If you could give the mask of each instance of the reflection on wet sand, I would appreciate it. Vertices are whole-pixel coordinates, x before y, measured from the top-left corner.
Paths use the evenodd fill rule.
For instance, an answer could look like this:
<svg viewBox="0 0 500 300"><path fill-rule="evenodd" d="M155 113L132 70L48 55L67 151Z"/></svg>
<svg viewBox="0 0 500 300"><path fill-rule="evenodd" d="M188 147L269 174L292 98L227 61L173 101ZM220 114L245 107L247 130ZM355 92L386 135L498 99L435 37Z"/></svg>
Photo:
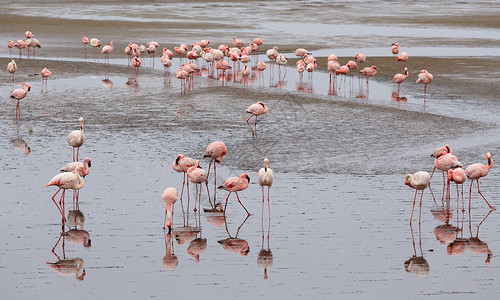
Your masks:
<svg viewBox="0 0 500 300"><path fill-rule="evenodd" d="M249 218L249 214L241 224L238 228L235 237L232 237L230 233L226 221L226 230L228 234L228 238L223 240L219 240L218 243L222 245L222 246L226 251L235 253L239 253L243 256L247 256L250 251L249 243L245 240L237 237L241 228L247 220Z"/></svg>
<svg viewBox="0 0 500 300"><path fill-rule="evenodd" d="M83 268L84 263L82 258L71 258L73 259L66 258L65 251L65 243L66 235L64 232L64 224L62 227L62 231L56 243L52 249L52 253L55 255L58 260L54 263L46 262L47 265L54 271L60 275L65 276L74 276L77 281L82 281L87 274ZM62 258L56 253L56 249L60 242L61 244Z"/></svg>
<svg viewBox="0 0 500 300"><path fill-rule="evenodd" d="M200 254L204 253L206 249L207 245L207 240L206 238L202 238L201 235L202 231L200 230L199 232L200 236L190 242L190 244L187 249L187 253L195 258L195 261L198 263L200 260Z"/></svg>
<svg viewBox="0 0 500 300"><path fill-rule="evenodd" d="M168 233L168 235L164 230L164 236L166 249L166 253L162 260L163 265L165 269L170 270L176 269L178 265L178 258L174 253L173 243L172 238L172 234Z"/></svg>
<svg viewBox="0 0 500 300"><path fill-rule="evenodd" d="M267 270L273 266L274 257L272 251L271 251L269 242L270 238L270 232L271 216L269 213L267 228L267 250L265 247L265 238L264 221L263 217L264 211L264 207L262 207L261 230L262 234L261 249L258 254L257 261L259 268L264 270L264 280L268 280L268 274ZM270 213L270 208L269 211Z"/></svg>
<svg viewBox="0 0 500 300"><path fill-rule="evenodd" d="M24 154L27 155L28 155L31 153L31 149L27 144L25 140L20 137L20 125L16 120L16 127L17 137L11 140L13 148L19 150L24 150Z"/></svg>
<svg viewBox="0 0 500 300"><path fill-rule="evenodd" d="M423 256L422 248L421 235L421 228L420 223L418 228L419 240L419 245L420 255L417 254L417 252L414 235L412 226L410 223L410 228L412 237L413 247L414 253L411 258L405 261L404 264L405 271L409 273L413 273L419 277L427 277L430 271L429 265L427 261Z"/></svg>

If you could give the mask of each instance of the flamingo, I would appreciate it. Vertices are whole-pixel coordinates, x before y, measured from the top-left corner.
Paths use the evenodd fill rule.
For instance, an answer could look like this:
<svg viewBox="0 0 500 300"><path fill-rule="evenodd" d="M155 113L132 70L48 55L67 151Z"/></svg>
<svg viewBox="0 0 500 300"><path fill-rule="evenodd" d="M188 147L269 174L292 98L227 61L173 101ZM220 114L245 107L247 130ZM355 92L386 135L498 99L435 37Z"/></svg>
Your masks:
<svg viewBox="0 0 500 300"><path fill-rule="evenodd" d="M47 85L48 77L51 76L52 72L49 69L45 68L41 71L40 75L41 73L42 81L42 93L43 91L43 84L45 80L46 91L47 89Z"/></svg>
<svg viewBox="0 0 500 300"><path fill-rule="evenodd" d="M28 59L29 57L29 47L32 47L33 49L33 59L35 58L36 48L41 48L41 44L40 43L34 36L35 35L31 35L31 36L26 42L28 49Z"/></svg>
<svg viewBox="0 0 500 300"><path fill-rule="evenodd" d="M64 198L66 189L71 189L75 191L79 190L84 186L84 182L81 176L80 177L80 173L83 169L83 166L78 166L74 172L64 172L59 174L55 176L47 183L46 187L54 185L59 188L57 192L53 195L52 199L56 206L59 210L62 216L62 222L64 223L66 220L64 212ZM58 194L61 189L64 190L61 197L62 201L62 207L60 206L61 200L59 202L60 204L58 205L54 198Z"/></svg>
<svg viewBox="0 0 500 300"><path fill-rule="evenodd" d="M303 48L299 48L295 50L295 54L297 57L301 57L301 58L305 56L306 54L310 54L308 55L312 54L305 49Z"/></svg>
<svg viewBox="0 0 500 300"><path fill-rule="evenodd" d="M271 61L275 60L279 53L279 48L277 46L273 46L273 48L266 51L266 55Z"/></svg>
<svg viewBox="0 0 500 300"><path fill-rule="evenodd" d="M139 69L139 68L141 65L141 60L136 56L134 56L134 58L132 62L133 68L134 66L135 76L135 82L137 82L137 76Z"/></svg>
<svg viewBox="0 0 500 300"><path fill-rule="evenodd" d="M451 181L455 182L457 189L457 210L458 212L459 200L459 194L458 185L460 184L462 188L462 201L463 199L463 184L466 180L467 178L465 170L461 168L457 168L453 169L449 169L447 173L448 182L447 183L447 192L449 197L450 184L450 180ZM464 207L461 211L465 211Z"/></svg>
<svg viewBox="0 0 500 300"><path fill-rule="evenodd" d="M166 253L162 260L163 265L165 269L169 270L173 270L177 268L178 266L178 258L174 253L172 247L172 237L171 233L167 233L169 234L166 234L166 242L165 240L166 248Z"/></svg>
<svg viewBox="0 0 500 300"><path fill-rule="evenodd" d="M195 184L196 184L196 189L195 206L194 211L196 212L197 211L196 206L196 199L198 199L198 204L199 210L201 207L201 184L205 182L208 186L208 182L207 180L208 176L206 172L199 165L199 160L196 160L194 165L190 167L187 171L187 175L191 182ZM189 199L188 201L188 212L189 210ZM199 193L198 190L198 183L199 185ZM208 191L208 187L207 185L207 189Z"/></svg>
<svg viewBox="0 0 500 300"><path fill-rule="evenodd" d="M397 43L393 43L391 46L391 51L393 55L397 55L399 52L399 47L398 49L399 45Z"/></svg>
<svg viewBox="0 0 500 300"><path fill-rule="evenodd" d="M254 43L258 45L259 46L263 44L263 40L259 37L258 37L254 39L253 42Z"/></svg>
<svg viewBox="0 0 500 300"><path fill-rule="evenodd" d="M87 157L82 161L84 162L75 162L69 163L60 170L61 174L63 172L74 172L78 166L82 166L83 168L80 173L80 176L84 177L90 173L91 161L91 159Z"/></svg>
<svg viewBox="0 0 500 300"><path fill-rule="evenodd" d="M64 233L68 241L74 244L81 244L87 249L91 247L91 242L90 235L86 230L73 228L68 231Z"/></svg>
<svg viewBox="0 0 500 300"><path fill-rule="evenodd" d="M450 149L449 145L446 145L436 148L430 156L436 158L436 159L443 155L448 153L453 154L452 150Z"/></svg>
<svg viewBox="0 0 500 300"><path fill-rule="evenodd" d="M212 162L214 163L214 187L216 187L216 163L221 163L223 158L223 156L227 154L227 148L223 142L222 141L218 141L212 143L207 146L203 157L206 158L210 158L211 160L209 164L207 178L209 175ZM216 203L216 191L215 189L214 196L214 206ZM207 185L208 187L208 182Z"/></svg>
<svg viewBox="0 0 500 300"><path fill-rule="evenodd" d="M86 46L89 42L89 41L88 37L84 36L82 38L82 43L84 48L85 58L86 56Z"/></svg>
<svg viewBox="0 0 500 300"><path fill-rule="evenodd" d="M187 157L181 154L179 154L176 159L173 163L172 166L174 170L180 173L181 171L183 174L183 182L181 192L181 199L180 197L182 209L184 215L184 211L182 201L184 186L186 182L186 173L189 168L195 165L195 161L196 162L193 158ZM188 183L188 191L189 193L189 180Z"/></svg>
<svg viewBox="0 0 500 300"><path fill-rule="evenodd" d="M234 36L233 37L233 42L232 42L235 47L240 47L240 48L245 46L245 45L243 41L239 39L235 39L237 38Z"/></svg>
<svg viewBox="0 0 500 300"><path fill-rule="evenodd" d="M450 169L453 169L463 167L463 165L458 161L456 156L451 153L445 153L436 158L434 162L434 167L433 171L431 175L431 179L436 168L442 171L443 171L443 185L444 183L444 172L446 172Z"/></svg>
<svg viewBox="0 0 500 300"><path fill-rule="evenodd" d="M259 183L262 188L262 211L264 207L264 186L268 186L268 195L267 199L268 201L269 215L270 217L269 196L270 189L273 183L274 177L272 169L268 168L268 158L264 158L264 168L261 168L258 172L258 179Z"/></svg>
<svg viewBox="0 0 500 300"><path fill-rule="evenodd" d="M91 40L90 38L90 43L93 48L94 46L94 58L96 58L96 54L98 56L97 48L100 48L102 44L100 40L96 38L92 38Z"/></svg>
<svg viewBox="0 0 500 300"><path fill-rule="evenodd" d="M298 60L296 63L296 67L297 71L299 74L300 81L301 79L302 81L303 73L305 70L305 62L302 60Z"/></svg>
<svg viewBox="0 0 500 300"><path fill-rule="evenodd" d="M328 62L333 61L338 61L338 59L336 55L334 54L332 54L328 56L327 60Z"/></svg>
<svg viewBox="0 0 500 300"><path fill-rule="evenodd" d="M349 73L351 73L351 71L356 69L357 67L357 66L356 62L355 62L351 60L345 65L349 68Z"/></svg>
<svg viewBox="0 0 500 300"><path fill-rule="evenodd" d="M176 202L178 198L178 192L176 188L168 188L166 189L165 189L162 195L163 200L165 201L166 207L165 217L163 229L165 229L165 223L168 228L168 232L170 235L171 231L172 225L172 220L171 222L172 216L173 206Z"/></svg>
<svg viewBox="0 0 500 300"><path fill-rule="evenodd" d="M25 36L27 39L32 37L33 36L32 32L28 30L28 31L25 32Z"/></svg>
<svg viewBox="0 0 500 300"><path fill-rule="evenodd" d="M366 63L366 56L360 53L356 53L354 57L354 58L360 65L361 66L365 61Z"/></svg>
<svg viewBox="0 0 500 300"><path fill-rule="evenodd" d="M396 60L401 62L402 67L405 67L405 64L408 59L408 56L406 52L402 52L399 56L396 56Z"/></svg>
<svg viewBox="0 0 500 300"><path fill-rule="evenodd" d="M467 178L471 180L470 190L469 205L469 212L471 208L471 196L472 186L475 179L478 187L478 192L489 206L490 210L496 209L490 205L484 196L480 191L479 186L479 179L488 175L490 169L493 165L493 161L489 152L486 154L487 164L485 165L480 163L476 163L471 165L467 167L465 171Z"/></svg>
<svg viewBox="0 0 500 300"><path fill-rule="evenodd" d="M268 111L268 107L263 104L261 101L258 102L248 107L245 111L245 113L251 113L250 117L246 120L247 123L250 127L252 131L252 136L256 136L254 137L257 138L257 131L256 127L257 121L257 117L261 115L266 114ZM255 116L255 132L252 128L249 122L250 118L254 117L252 116Z"/></svg>
<svg viewBox="0 0 500 300"><path fill-rule="evenodd" d="M7 68L8 72L12 75L11 77L11 81L14 81L14 74L17 70L17 65L14 60L10 60L12 61L8 63Z"/></svg>
<svg viewBox="0 0 500 300"><path fill-rule="evenodd" d="M11 56L11 50L14 46L15 45L14 41L10 40L7 42L7 45L9 49L9 53Z"/></svg>
<svg viewBox="0 0 500 300"><path fill-rule="evenodd" d="M24 40L20 39L21 40L17 40L17 41L14 45L15 47L19 49L20 62L21 60L22 62L22 49L26 48L27 47L27 43Z"/></svg>
<svg viewBox="0 0 500 300"><path fill-rule="evenodd" d="M377 74L376 66L372 66L370 67L366 67L361 70L360 71L359 73L365 76L366 76L367 83L368 85L368 81L369 77L373 76Z"/></svg>
<svg viewBox="0 0 500 300"><path fill-rule="evenodd" d="M67 140L69 145L73 147L73 162L78 161L79 149L83 144L85 139L83 124L84 119L81 116L79 119L80 126L80 130L74 130L68 135ZM75 148L77 148L77 150L76 161L75 159Z"/></svg>
<svg viewBox="0 0 500 300"><path fill-rule="evenodd" d="M218 60L215 66L215 68L218 70L222 70L222 75L223 81L224 83L225 76L225 72L227 69L231 69L231 67L227 61L223 60Z"/></svg>
<svg viewBox="0 0 500 300"><path fill-rule="evenodd" d="M24 83L22 89L17 89L13 90L10 97L17 100L16 113L16 118L19 116L20 119L20 114L19 101L25 98L28 92L30 91L31 87L32 86L27 83Z"/></svg>
<svg viewBox="0 0 500 300"><path fill-rule="evenodd" d="M423 171L419 171L414 174L407 174L405 178L405 182L404 183L410 187L415 189L415 196L414 196L412 212L410 220L410 227L412 223L414 209L417 193L420 189L422 192L421 191L420 203L419 224L421 223L421 207L422 203L423 191L429 186L430 180L430 176L427 172Z"/></svg>
<svg viewBox="0 0 500 300"><path fill-rule="evenodd" d="M279 71L278 69L279 74L280 72L281 65L285 66L288 60L282 53L279 53L275 60L278 65ZM286 76L286 66L285 68L285 72L284 77Z"/></svg>
<svg viewBox="0 0 500 300"><path fill-rule="evenodd" d="M418 78L416 82L418 84L423 83L424 85L424 99L425 101L426 92L426 88L427 84L431 83L433 79L433 75L426 70L420 70L422 71L418 74Z"/></svg>
<svg viewBox="0 0 500 300"><path fill-rule="evenodd" d="M247 65L247 62L246 64L245 62L244 67L241 72L241 75L244 77L248 77L250 74L250 69Z"/></svg>
<svg viewBox="0 0 500 300"><path fill-rule="evenodd" d="M332 60L333 61L328 61L327 66L327 70L329 71L330 79L331 81L333 73L335 76L335 72L340 68L340 64L336 61Z"/></svg>
<svg viewBox="0 0 500 300"><path fill-rule="evenodd" d="M398 84L398 96L399 94L400 89L400 85L408 76L408 68L406 67L404 69L404 73L402 74L399 73L395 75L394 74L393 81L394 82Z"/></svg>
<svg viewBox="0 0 500 300"><path fill-rule="evenodd" d="M247 188L250 181L250 178L247 173L243 173L238 177L231 177L227 179L223 182L221 186L218 187L218 189L222 189L228 191L229 191L229 193L226 199L226 201L224 209L224 214L226 211L227 203L229 197L232 192L235 192L239 203L240 203L247 213L249 215L251 215L245 207L240 200L237 192L240 191L244 190Z"/></svg>
<svg viewBox="0 0 500 300"><path fill-rule="evenodd" d="M110 44L103 47L101 53L103 53L105 56L105 60L104 64L106 67L106 60L107 62L107 66L109 66L109 55L113 50L113 41L112 41L109 43Z"/></svg>
<svg viewBox="0 0 500 300"><path fill-rule="evenodd" d="M147 44L146 51L147 51L149 55L150 53L151 58L153 61L153 69L154 67L154 56L156 49L156 47L154 43L151 42Z"/></svg>

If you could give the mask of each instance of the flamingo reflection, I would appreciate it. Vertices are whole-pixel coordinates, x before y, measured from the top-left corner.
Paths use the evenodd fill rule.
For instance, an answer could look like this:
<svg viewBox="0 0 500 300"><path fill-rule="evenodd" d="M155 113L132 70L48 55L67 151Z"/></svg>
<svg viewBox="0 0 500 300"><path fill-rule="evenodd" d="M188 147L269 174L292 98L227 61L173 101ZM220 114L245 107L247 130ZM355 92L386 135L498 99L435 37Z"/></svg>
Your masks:
<svg viewBox="0 0 500 300"><path fill-rule="evenodd" d="M239 232L241 228L247 220L248 219L250 215L248 215L238 228L237 233L236 231L236 236L233 238L229 232L227 224L227 222L225 222L226 226L226 230L229 236L229 238L223 240L219 240L218 243L221 244L224 249L229 252L239 253L243 256L247 256L250 251L250 249L247 241L238 237Z"/></svg>
<svg viewBox="0 0 500 300"><path fill-rule="evenodd" d="M65 276L74 276L77 281L82 281L86 275L85 269L83 269L84 264L83 259L79 258L74 258L70 259L66 258L65 253L65 238L66 236L62 231L59 237L51 252L56 256L58 260L54 263L46 262L46 263L52 270L60 275ZM56 247L57 247L62 239L62 258L57 255L55 251Z"/></svg>
<svg viewBox="0 0 500 300"><path fill-rule="evenodd" d="M417 252L414 235L412 225L410 224L413 245L414 255L404 262L404 267L406 272L410 273L414 273L417 277L427 277L430 271L429 265L427 261L423 256L422 246L421 239L421 227L419 223L419 245L420 255L417 254Z"/></svg>
<svg viewBox="0 0 500 300"><path fill-rule="evenodd" d="M165 230L164 232L164 236L166 248L166 253L162 260L163 265L165 269L170 270L176 269L178 265L178 258L174 253L173 245L172 236L170 233L166 234Z"/></svg>
<svg viewBox="0 0 500 300"><path fill-rule="evenodd" d="M71 228L78 228L83 229L83 226L85 222L85 215L79 210L69 210L67 218L67 226Z"/></svg>
<svg viewBox="0 0 500 300"><path fill-rule="evenodd" d="M25 140L20 137L20 132L19 134L20 129L19 124L16 123L17 137L17 138L11 140L13 149L24 150L24 153L27 157L27 155L31 154L31 149L27 144Z"/></svg>
<svg viewBox="0 0 500 300"><path fill-rule="evenodd" d="M264 212L264 207L262 207L261 229L262 235L261 249L258 254L257 261L259 268L264 270L264 280L268 280L268 275L267 270L273 266L273 254L270 248L269 242L270 238L270 228L271 216L269 213L267 232L267 250L265 247L265 243L264 234L265 236L263 216ZM270 209L269 212L270 214Z"/></svg>
<svg viewBox="0 0 500 300"><path fill-rule="evenodd" d="M190 244L187 249L187 253L195 258L197 264L200 260L200 254L204 253L206 249L207 245L207 239L201 237L201 231L202 233L201 229L199 232L200 236L190 242Z"/></svg>

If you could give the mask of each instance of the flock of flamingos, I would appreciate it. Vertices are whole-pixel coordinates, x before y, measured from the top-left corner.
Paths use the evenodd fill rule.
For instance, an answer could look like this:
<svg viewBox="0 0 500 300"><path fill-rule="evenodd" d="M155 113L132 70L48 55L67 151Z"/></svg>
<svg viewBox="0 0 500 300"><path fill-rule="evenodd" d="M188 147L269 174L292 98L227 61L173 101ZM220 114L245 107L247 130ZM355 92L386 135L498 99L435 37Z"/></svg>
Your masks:
<svg viewBox="0 0 500 300"><path fill-rule="evenodd" d="M221 185L217 186L216 179L216 164L220 164L227 151L225 144L220 141L208 145L202 158L210 158L208 173L200 167L200 160L187 157L181 154L173 161L173 169L184 176L180 198L183 212L184 208L182 201L185 186L187 186L188 201L187 208L189 212L189 182L196 185L194 212L201 210L201 193L204 183L207 189L210 206L206 211L217 211L225 214L230 195L234 192L238 201L248 215L251 215L239 198L238 192L245 190L249 186L250 178L247 173L226 179ZM201 69L194 63L200 57L206 62L209 74L213 74L214 69L223 74L220 78L224 81L226 70L239 71L242 78L249 77L252 68L248 67L252 55L258 58L259 48L262 44L262 39L256 38L247 47L243 41L233 37L232 45L219 45L216 49L210 48L210 41L202 40L192 45L190 51L186 43L174 48L174 52L178 54L181 64L175 75L181 81L181 87L191 87L194 75ZM457 184L457 208L459 196L458 185L462 185L462 203L463 201L463 184L468 178L471 182L469 192L469 212L471 208L472 186L476 180L478 192L492 211L493 209L479 189L479 179L487 175L493 164L491 153L486 153L487 164L476 163L471 165L464 170L449 146L445 145L436 149L430 156L435 157L433 174L423 171L406 175L404 183L414 189L415 193L410 221L411 226L418 191L422 191L420 199L420 217L423 192L430 184L435 168L443 171L443 184L446 188L449 197L451 180ZM83 177L90 173L91 161L90 157L79 162L79 148L83 145L85 138L83 126L83 118L79 119L81 129L72 131L68 136L68 143L73 149L73 162L61 168L61 172L52 178L47 185L59 187L52 199L62 216L62 223L66 222L64 198L66 189L74 190L74 202L78 208L78 192L84 185ZM367 60L363 54L357 53L353 59L341 66L335 54L329 55L327 66L330 76L349 75ZM159 44L151 40L146 46L131 43L123 50L129 57L129 66L134 68L136 78L145 51L153 57L154 66L154 54ZM307 71L310 77L317 68L317 61L306 49L300 48L295 51L297 58L296 68L302 80L302 73ZM168 234L172 229L172 221L173 207L179 197L177 188L169 187L161 194L166 206L163 230L168 228ZM27 48L29 58L31 50L35 59L35 49L41 47L39 42L30 31L26 31L26 40L8 41L8 48L18 47L21 61L23 49ZM267 113L269 108L259 101L244 110L251 115L246 121L250 128L253 136L257 139L257 117ZM273 172L268 166L268 159L264 158L264 167L258 171L258 181L262 189L262 204L264 208L265 194L264 188L267 187L267 198L269 207L269 190L273 183ZM279 47L275 46L265 52L273 75L273 65L278 65L278 73L281 77L281 67L287 65L288 58L279 52ZM393 43L391 50L397 60L402 62L403 73L394 75L393 82L399 86L408 76L408 70L404 65L409 56L403 51L400 55L398 43ZM224 207L216 201L216 189L211 200L208 184L212 162L214 177L214 188L228 191ZM12 90L11 98L17 100L16 117L20 118L19 101L25 98L31 88L30 84L23 82L23 88ZM165 68L170 68L175 53L164 47L160 60ZM82 42L86 53L86 45L90 43L94 50L94 57L98 56L98 50L103 44L96 38L89 39L84 36ZM424 69L418 75L417 83L424 83L424 100L427 84L432 82L433 76ZM359 74L364 75L368 85L368 78L377 74L376 65L360 69ZM114 50L112 41L101 49L101 53L105 55L105 65L109 67L109 54ZM259 78L268 65L262 59L253 67L259 74ZM12 59L7 68L12 75L12 82L17 68L16 63ZM45 67L41 72L43 89L43 79L45 83L51 72ZM58 202L55 198L62 189L62 194ZM255 116L254 127L248 122Z"/></svg>

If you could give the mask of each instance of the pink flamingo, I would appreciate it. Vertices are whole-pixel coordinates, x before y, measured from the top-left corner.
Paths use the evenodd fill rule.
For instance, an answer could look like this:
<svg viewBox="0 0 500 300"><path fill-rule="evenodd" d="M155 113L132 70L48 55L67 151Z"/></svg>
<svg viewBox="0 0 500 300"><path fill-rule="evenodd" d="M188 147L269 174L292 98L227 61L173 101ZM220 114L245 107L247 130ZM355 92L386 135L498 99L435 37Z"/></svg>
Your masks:
<svg viewBox="0 0 500 300"><path fill-rule="evenodd" d="M349 73L351 73L351 71L356 69L357 67L357 66L356 62L355 62L351 60L345 65L349 68Z"/></svg>
<svg viewBox="0 0 500 300"><path fill-rule="evenodd" d="M295 54L298 58L299 57L303 58L307 53L308 55L312 54L305 49L303 48L299 48L295 50Z"/></svg>
<svg viewBox="0 0 500 300"><path fill-rule="evenodd" d="M94 49L94 58L98 57L97 47L98 48L100 48L102 44L100 40L96 38L92 38L91 40L90 38L90 43L91 45Z"/></svg>
<svg viewBox="0 0 500 300"><path fill-rule="evenodd" d="M41 73L42 81L42 93L43 91L43 86L44 80L45 82L46 92L47 90L47 85L48 77L51 76L52 72L46 68L45 68L41 71L40 75Z"/></svg>
<svg viewBox="0 0 500 300"><path fill-rule="evenodd" d="M399 45L397 43L393 43L391 46L391 51L393 55L397 55L399 52Z"/></svg>
<svg viewBox="0 0 500 300"><path fill-rule="evenodd" d="M491 156L490 152L486 153L487 164L485 165L480 163L476 163L471 165L467 167L465 171L467 178L471 180L470 190L469 205L469 212L471 209L471 195L472 187L474 180L476 180L478 188L478 192L483 198L488 205L490 209L490 210L494 210L495 208L491 206L483 195L480 191L479 186L479 179L488 175L490 169L493 165L493 161L491 157Z"/></svg>
<svg viewBox="0 0 500 300"><path fill-rule="evenodd" d="M414 174L407 174L405 178L405 182L404 183L410 187L415 189L415 196L414 196L412 212L410 220L410 226L412 223L414 209L417 193L420 189L422 192L421 191L420 203L419 224L421 223L421 207L422 203L423 191L429 186L430 180L430 176L427 172L423 171L419 171Z"/></svg>
<svg viewBox="0 0 500 300"><path fill-rule="evenodd" d="M356 53L354 57L354 59L360 64L360 68L365 61L366 63L366 56L360 53Z"/></svg>
<svg viewBox="0 0 500 300"><path fill-rule="evenodd" d="M268 111L268 107L263 104L261 101L258 102L248 107L245 111L245 113L251 113L250 117L246 120L247 123L250 127L252 131L252 136L256 136L254 137L257 138L257 131L256 127L257 121L257 117L261 115L266 114ZM255 116L255 132L252 128L249 122L250 118L254 117L252 116Z"/></svg>
<svg viewBox="0 0 500 300"><path fill-rule="evenodd" d="M258 45L259 46L261 46L263 44L263 40L259 37L258 37L254 39L253 42L254 43Z"/></svg>
<svg viewBox="0 0 500 300"><path fill-rule="evenodd" d="M132 62L133 68L134 66L135 76L135 82L137 82L137 77L139 69L139 68L141 65L141 60L136 56L134 56L134 58Z"/></svg>
<svg viewBox="0 0 500 300"><path fill-rule="evenodd" d="M251 215L245 207L240 200L237 192L240 191L244 190L247 188L250 181L250 178L247 173L243 173L238 177L231 177L227 179L223 182L221 186L218 187L218 189L222 189L228 191L229 191L229 193L226 199L226 201L224 209L224 214L226 211L227 203L229 197L232 192L235 192L239 203L240 203L247 213L249 215Z"/></svg>
<svg viewBox="0 0 500 300"><path fill-rule="evenodd" d="M311 83L312 79L312 76L314 71L316 70L317 66L316 60L315 58L312 62L308 63L306 67L306 71L309 73L309 77L308 79Z"/></svg>
<svg viewBox="0 0 500 300"><path fill-rule="evenodd" d="M85 139L85 136L83 126L83 122L84 120L81 116L79 119L80 126L80 130L75 130L70 133L67 138L68 144L73 147L73 162L78 161L79 149L83 144ZM75 158L75 148L77 148L76 161Z"/></svg>
<svg viewBox="0 0 500 300"><path fill-rule="evenodd" d="M327 60L328 62L333 61L338 61L338 59L336 55L334 54L332 54L328 56Z"/></svg>
<svg viewBox="0 0 500 300"><path fill-rule="evenodd" d="M452 150L450 149L449 145L446 145L436 148L430 156L436 158L436 159L443 155L448 153L453 154Z"/></svg>
<svg viewBox="0 0 500 300"><path fill-rule="evenodd" d="M83 166L78 166L74 172L67 172L61 173L53 177L48 183L46 187L50 186L55 185L59 188L57 192L53 195L52 200L56 205L60 212L62 216L62 221L64 224L66 220L64 212L65 207L64 206L64 198L66 189L71 189L75 191L79 190L84 186L84 182L81 176L80 177L80 173L83 169ZM54 198L62 188L63 192L61 198L58 205ZM62 207L60 206L62 200Z"/></svg>
<svg viewBox="0 0 500 300"><path fill-rule="evenodd" d="M433 75L426 70L420 70L422 71L418 74L418 78L416 82L418 84L423 83L424 85L424 99L425 101L426 92L426 88L427 84L431 83L433 79Z"/></svg>
<svg viewBox="0 0 500 300"><path fill-rule="evenodd" d="M156 48L155 44L150 42L150 43L147 44L147 46L146 50L150 56L153 61L153 69L154 67L154 56L156 49Z"/></svg>
<svg viewBox="0 0 500 300"><path fill-rule="evenodd" d="M25 98L28 92L30 91L31 87L28 83L24 83L23 86L25 87L21 89L17 89L13 90L10 97L17 100L16 113L16 118L20 117L20 112L19 101Z"/></svg>
<svg viewBox="0 0 500 300"><path fill-rule="evenodd" d="M25 32L25 36L27 39L32 37L33 36L32 32L28 30L28 31Z"/></svg>
<svg viewBox="0 0 500 300"><path fill-rule="evenodd" d="M113 50L113 41L112 41L109 43L110 44L103 47L101 53L105 55L105 60L104 64L106 67L106 60L107 62L107 66L109 66L109 55Z"/></svg>
<svg viewBox="0 0 500 300"><path fill-rule="evenodd" d="M171 233L172 223L173 204L176 203L178 198L178 192L176 188L168 188L163 191L162 197L166 205L165 217L163 229L165 229L165 223L168 228L168 233Z"/></svg>
<svg viewBox="0 0 500 300"><path fill-rule="evenodd" d="M24 40L20 39L21 40L17 40L17 41L14 45L15 47L19 49L20 62L21 60L22 62L22 49L26 48L27 47L27 43Z"/></svg>
<svg viewBox="0 0 500 300"><path fill-rule="evenodd" d="M8 63L7 68L8 72L12 75L11 77L11 81L14 81L14 74L17 70L17 65L14 60L10 60L12 61Z"/></svg>
<svg viewBox="0 0 500 300"><path fill-rule="evenodd" d="M459 200L459 192L458 185L460 184L462 188L462 203L463 201L463 184L466 180L467 178L465 170L461 168L457 168L453 169L449 169L447 173L447 179L448 177L447 186L447 195L449 199L450 184L450 180L451 181L455 182L457 189L457 210L458 212ZM463 211L465 211L464 206L462 210Z"/></svg>
<svg viewBox="0 0 500 300"><path fill-rule="evenodd" d="M89 42L89 41L88 37L84 36L82 38L82 42L84 49L85 57L86 59L86 46Z"/></svg>
<svg viewBox="0 0 500 300"><path fill-rule="evenodd" d="M340 68L340 63L339 65L338 61L332 60L333 61L328 61L327 65L327 69L329 72L330 80L330 82L332 78L332 74L335 75L337 70Z"/></svg>
<svg viewBox="0 0 500 300"><path fill-rule="evenodd" d="M181 171L183 174L183 182L181 192L181 199L180 197L182 210L184 216L184 210L182 201L184 186L186 182L186 173L189 168L195 165L196 161L193 158L187 157L181 154L179 154L174 162L172 166L174 170L180 173ZM187 183L188 193L189 191L189 180Z"/></svg>
<svg viewBox="0 0 500 300"><path fill-rule="evenodd" d="M365 76L366 76L366 79L368 85L368 81L369 77L374 76L377 74L376 66L372 66L370 67L366 67L361 70L360 71L359 73Z"/></svg>
<svg viewBox="0 0 500 300"><path fill-rule="evenodd" d="M174 51L179 55L180 61L187 54L188 50L188 46L186 44L182 44L178 47L174 47Z"/></svg>
<svg viewBox="0 0 500 300"><path fill-rule="evenodd" d="M237 38L234 36L233 37L233 42L232 42L235 47L240 47L240 48L245 46L245 45L243 41L239 39L235 39Z"/></svg>
<svg viewBox="0 0 500 300"><path fill-rule="evenodd" d="M28 49L28 59L29 57L30 47L34 48L33 49L33 59L35 59L36 49L37 48L41 48L41 44L40 43L32 34L30 38L26 40L26 42Z"/></svg>
<svg viewBox="0 0 500 300"><path fill-rule="evenodd" d="M397 83L398 87L398 94L399 96L400 89L400 85L408 76L408 68L406 67L404 68L404 72L403 74L397 73L399 74L394 75L393 80L393 82Z"/></svg>
<svg viewBox="0 0 500 300"><path fill-rule="evenodd" d="M227 69L231 69L231 67L227 61L223 60L220 60L216 62L215 68L218 70L222 70L222 71L223 85L224 83L225 76L225 72Z"/></svg>
<svg viewBox="0 0 500 300"><path fill-rule="evenodd" d="M10 40L7 42L7 45L9 49L9 55L11 55L11 51L15 44L14 41Z"/></svg>
<svg viewBox="0 0 500 300"><path fill-rule="evenodd" d="M272 186L274 179L274 177L272 169L268 168L268 161L269 161L266 157L264 160L264 168L261 168L258 172L258 178L259 184L262 188L262 212L264 208L264 202L265 198L264 193L264 186L268 186L268 193L267 198L268 202L269 214L269 218L270 216L269 195L271 186ZM263 214L262 217L260 218L263 218Z"/></svg>
<svg viewBox="0 0 500 300"><path fill-rule="evenodd" d="M408 56L406 52L402 52L399 56L396 56L396 60L399 61L401 61L401 66L404 67L405 67L405 64L408 59Z"/></svg>
<svg viewBox="0 0 500 300"><path fill-rule="evenodd" d="M74 172L78 166L82 166L84 168L80 171L80 175L83 177L84 177L90 173L91 161L91 159L87 157L82 161L84 162L75 162L69 163L60 170L60 172Z"/></svg>
<svg viewBox="0 0 500 300"><path fill-rule="evenodd" d="M223 156L227 154L227 148L223 142L222 141L218 141L212 143L207 146L203 157L206 158L210 158L211 160L209 164L208 172L207 176L207 178L210 172L212 162L214 162L214 189L216 186L216 163L221 163L223 158ZM216 191L215 189L214 196L214 206L216 203ZM208 182L207 185L208 187Z"/></svg>
<svg viewBox="0 0 500 300"><path fill-rule="evenodd" d="M207 184L207 192L208 190L208 182L207 180L208 176L206 172L199 165L199 160L196 160L195 165L191 166L187 171L187 175L191 182L195 184L196 184L196 189L194 209L195 213L197 211L196 206L197 200L198 202L198 210L201 209L201 193L202 189L201 186L202 182ZM189 198L188 200L188 207L187 209L189 213ZM188 190L188 194L189 196L189 192Z"/></svg>
<svg viewBox="0 0 500 300"><path fill-rule="evenodd" d="M299 79L302 80L304 71L305 71L305 62L302 60L298 60L296 63L296 69L299 74Z"/></svg>

